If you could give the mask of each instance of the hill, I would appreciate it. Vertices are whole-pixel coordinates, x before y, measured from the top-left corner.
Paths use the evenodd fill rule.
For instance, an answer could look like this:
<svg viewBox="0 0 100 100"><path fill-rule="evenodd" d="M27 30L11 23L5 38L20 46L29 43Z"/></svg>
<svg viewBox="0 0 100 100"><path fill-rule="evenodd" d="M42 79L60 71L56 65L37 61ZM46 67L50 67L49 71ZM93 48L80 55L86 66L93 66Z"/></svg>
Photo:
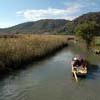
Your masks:
<svg viewBox="0 0 100 100"><path fill-rule="evenodd" d="M54 19L56 20L52 19L44 19L46 20L41 20L33 22L28 22L17 25L9 28L0 29L0 33L3 34L1 33L5 34L8 33L6 34L10 34L14 33L12 34L17 33L17 34L20 33L27 33L40 34L44 34L42 33L47 34L52 33L50 34L59 33L61 31L66 24L66 23L70 22L68 20L60 19Z"/></svg>
<svg viewBox="0 0 100 100"><path fill-rule="evenodd" d="M100 27L100 12L90 12L86 14L84 14L78 17L72 21L70 21L70 22L66 24L66 29L68 33L72 33L73 34L76 26L82 24L83 22L92 21L96 22L96 25L97 23ZM100 35L100 33L97 34Z"/></svg>
<svg viewBox="0 0 100 100"><path fill-rule="evenodd" d="M98 24L100 25L100 12L90 12L86 14L84 14L71 21L62 19L46 19L32 22L28 22L20 24L17 25L12 27L1 29L0 30L0 34L17 34L22 33L26 34L24 33L40 34L74 34L74 30L76 26L81 24L82 23L86 21L94 21ZM97 34L100 35L100 33Z"/></svg>

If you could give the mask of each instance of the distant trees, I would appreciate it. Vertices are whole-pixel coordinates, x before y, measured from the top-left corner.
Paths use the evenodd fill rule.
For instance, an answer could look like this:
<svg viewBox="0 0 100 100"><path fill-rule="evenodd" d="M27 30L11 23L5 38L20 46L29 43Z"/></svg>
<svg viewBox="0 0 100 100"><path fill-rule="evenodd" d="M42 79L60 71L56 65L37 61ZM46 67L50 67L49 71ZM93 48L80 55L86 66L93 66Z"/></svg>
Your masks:
<svg viewBox="0 0 100 100"><path fill-rule="evenodd" d="M90 47L93 40L94 36L96 36L97 32L98 34L99 25L95 24L97 23L93 21L88 21L86 22L85 22L77 26L75 30L76 35L80 37L85 40L87 48L88 50L89 48Z"/></svg>
<svg viewBox="0 0 100 100"><path fill-rule="evenodd" d="M67 34L71 34L69 35L74 34L75 27L74 22L70 21L72 22L68 22L66 25L66 30Z"/></svg>
<svg viewBox="0 0 100 100"><path fill-rule="evenodd" d="M17 31L16 33L15 31L15 34L19 34L21 33Z"/></svg>

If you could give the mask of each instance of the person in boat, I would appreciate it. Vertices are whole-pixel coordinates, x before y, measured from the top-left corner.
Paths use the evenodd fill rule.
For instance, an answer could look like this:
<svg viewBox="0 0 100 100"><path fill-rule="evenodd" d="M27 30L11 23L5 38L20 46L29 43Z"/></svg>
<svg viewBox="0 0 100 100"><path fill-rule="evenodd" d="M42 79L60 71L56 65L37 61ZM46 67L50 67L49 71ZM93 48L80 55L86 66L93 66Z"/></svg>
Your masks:
<svg viewBox="0 0 100 100"><path fill-rule="evenodd" d="M82 58L78 59L80 58L74 57L72 61L73 61L73 67L81 67L86 68L87 65L85 60Z"/></svg>
<svg viewBox="0 0 100 100"><path fill-rule="evenodd" d="M82 59L81 61L81 65L83 68L87 68L87 62L86 61Z"/></svg>
<svg viewBox="0 0 100 100"><path fill-rule="evenodd" d="M73 60L73 66L75 67L79 67L81 64L80 60L78 58L74 57Z"/></svg>

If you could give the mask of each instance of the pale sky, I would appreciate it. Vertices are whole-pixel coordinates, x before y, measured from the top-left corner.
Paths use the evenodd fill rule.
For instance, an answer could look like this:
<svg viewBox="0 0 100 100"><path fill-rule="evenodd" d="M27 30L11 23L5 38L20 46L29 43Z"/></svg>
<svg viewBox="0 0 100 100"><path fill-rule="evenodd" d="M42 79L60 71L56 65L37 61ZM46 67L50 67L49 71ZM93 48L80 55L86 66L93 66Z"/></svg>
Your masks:
<svg viewBox="0 0 100 100"><path fill-rule="evenodd" d="M8 27L21 23L31 21L36 21L42 19L64 19L71 20L85 13L90 12L95 12L100 11L100 0L1 0L0 3L0 28Z"/></svg>

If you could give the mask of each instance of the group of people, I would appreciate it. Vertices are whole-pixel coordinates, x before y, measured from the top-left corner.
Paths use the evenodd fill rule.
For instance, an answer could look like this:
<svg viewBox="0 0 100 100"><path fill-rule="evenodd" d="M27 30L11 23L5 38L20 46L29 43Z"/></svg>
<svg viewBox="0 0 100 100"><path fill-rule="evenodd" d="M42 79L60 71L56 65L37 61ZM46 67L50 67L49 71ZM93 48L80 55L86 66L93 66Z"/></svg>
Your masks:
<svg viewBox="0 0 100 100"><path fill-rule="evenodd" d="M73 61L73 67L80 67L81 66L82 67L86 67L87 65L85 60L81 58L74 57L72 61Z"/></svg>

